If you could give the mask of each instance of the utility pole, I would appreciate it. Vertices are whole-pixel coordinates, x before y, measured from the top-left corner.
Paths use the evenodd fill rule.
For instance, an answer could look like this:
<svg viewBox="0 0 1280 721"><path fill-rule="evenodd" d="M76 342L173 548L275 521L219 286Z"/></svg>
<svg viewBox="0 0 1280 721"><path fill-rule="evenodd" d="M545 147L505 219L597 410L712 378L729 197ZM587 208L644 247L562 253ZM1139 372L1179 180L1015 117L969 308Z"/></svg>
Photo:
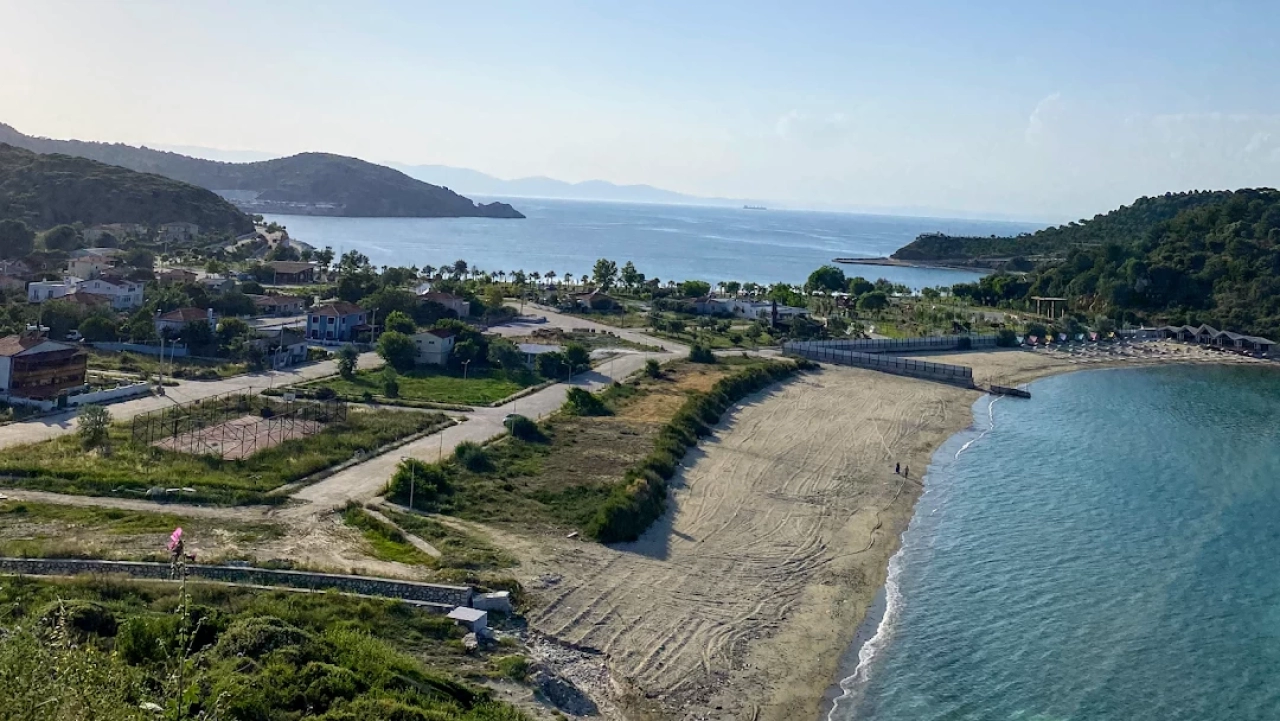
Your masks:
<svg viewBox="0 0 1280 721"><path fill-rule="evenodd" d="M415 474L415 467L411 462L409 466L411 474L411 482L409 498L409 507L412 511L414 507L414 494L416 477Z"/></svg>

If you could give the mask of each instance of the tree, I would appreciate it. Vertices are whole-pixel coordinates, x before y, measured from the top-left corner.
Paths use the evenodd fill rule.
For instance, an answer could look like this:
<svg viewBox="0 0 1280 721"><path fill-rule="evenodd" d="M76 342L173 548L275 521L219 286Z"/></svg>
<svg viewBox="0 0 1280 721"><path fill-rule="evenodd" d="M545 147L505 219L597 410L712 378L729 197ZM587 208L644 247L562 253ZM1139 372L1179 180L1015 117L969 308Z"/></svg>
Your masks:
<svg viewBox="0 0 1280 721"><path fill-rule="evenodd" d="M642 282L643 277L637 270L632 261L627 261L620 272L620 279L624 286L629 290L633 289Z"/></svg>
<svg viewBox="0 0 1280 721"><path fill-rule="evenodd" d="M231 357L244 358L252 346L253 341L257 340L257 335L253 328L244 321L238 318L225 318L218 325L216 333L218 346L222 352Z"/></svg>
<svg viewBox="0 0 1280 721"><path fill-rule="evenodd" d="M846 288L847 282L843 270L833 265L824 265L811 273L805 284L806 291L824 291L829 292L842 291Z"/></svg>
<svg viewBox="0 0 1280 721"><path fill-rule="evenodd" d="M684 321L680 319L672 319L667 321L666 325L668 331L678 336L683 333L686 328L686 325Z"/></svg>
<svg viewBox="0 0 1280 721"><path fill-rule="evenodd" d="M589 368L590 362L590 353L583 345L576 343L570 343L565 346L563 351L566 362L573 368L574 372L578 372Z"/></svg>
<svg viewBox="0 0 1280 721"><path fill-rule="evenodd" d="M680 283L679 289L679 293L682 297L691 298L697 298L707 296L710 292L711 286L709 282L698 280L687 280Z"/></svg>
<svg viewBox="0 0 1280 721"><path fill-rule="evenodd" d="M268 261L299 261L301 258L299 251L291 244L280 242L264 257Z"/></svg>
<svg viewBox="0 0 1280 721"><path fill-rule="evenodd" d="M402 311L396 310L386 315L384 324L387 331L398 332L407 335L413 335L417 330L417 326L412 317Z"/></svg>
<svg viewBox="0 0 1280 721"><path fill-rule="evenodd" d="M846 287L847 292L851 295L857 297L861 296L874 290L875 288L874 284L860 276L848 279Z"/></svg>
<svg viewBox="0 0 1280 721"><path fill-rule="evenodd" d="M215 345L215 333L206 320L187 322L179 332L179 339L189 348L196 352L206 351Z"/></svg>
<svg viewBox="0 0 1280 721"><path fill-rule="evenodd" d="M711 364L716 363L716 358L711 349L695 342L691 347L688 357L689 361L696 363Z"/></svg>
<svg viewBox="0 0 1280 721"><path fill-rule="evenodd" d="M724 288L725 294L729 296L737 296L742 289L742 284L737 281L730 281L725 283Z"/></svg>
<svg viewBox="0 0 1280 721"><path fill-rule="evenodd" d="M383 332L379 337L377 345L377 352L389 365L401 372L412 370L416 363L417 350L412 338L403 333L394 331Z"/></svg>
<svg viewBox="0 0 1280 721"><path fill-rule="evenodd" d="M395 398L399 396L399 389L398 376L396 370L393 366L389 365L381 371L381 379L383 395L389 398Z"/></svg>
<svg viewBox="0 0 1280 721"><path fill-rule="evenodd" d="M930 287L926 287L921 290L921 295L924 299L933 301L939 299L941 295L937 288Z"/></svg>
<svg viewBox="0 0 1280 721"><path fill-rule="evenodd" d="M43 242L46 249L68 251L76 249L82 240L78 231L72 226L64 224L55 227L43 233Z"/></svg>
<svg viewBox="0 0 1280 721"><path fill-rule="evenodd" d="M91 449L103 446L109 437L109 431L112 418L108 410L100 405L90 404L82 407L79 412L77 421L78 429L77 433L84 448Z"/></svg>
<svg viewBox="0 0 1280 721"><path fill-rule="evenodd" d="M613 287L617 279L618 273L616 262L603 258L597 260L593 268L592 277L599 290L606 292Z"/></svg>
<svg viewBox="0 0 1280 721"><path fill-rule="evenodd" d="M341 347L337 354L338 356L338 369L340 377L349 380L354 378L359 356L358 352L354 346L348 344Z"/></svg>
<svg viewBox="0 0 1280 721"><path fill-rule="evenodd" d="M516 344L504 338L500 338L490 341L487 356L489 363L500 366L503 370L513 373L520 372L525 369L525 357Z"/></svg>
<svg viewBox="0 0 1280 721"><path fill-rule="evenodd" d="M770 287L766 296L766 300L776 301L778 304L796 307L803 307L805 303L804 297L797 293L789 284L778 283Z"/></svg>
<svg viewBox="0 0 1280 721"><path fill-rule="evenodd" d="M24 257L31 253L34 244L35 234L23 221L14 219L0 220L0 257L8 259Z"/></svg>
<svg viewBox="0 0 1280 721"><path fill-rule="evenodd" d="M110 342L118 339L118 330L116 322L110 317L102 315L92 315L81 322L78 330L85 340L91 342Z"/></svg>
<svg viewBox="0 0 1280 721"><path fill-rule="evenodd" d="M257 312L257 307L253 300L244 293L237 291L232 291L209 301L209 307L213 308L216 313L224 317L241 316L251 316Z"/></svg>
<svg viewBox="0 0 1280 721"><path fill-rule="evenodd" d="M331 246L327 246L322 249L315 252L313 258L317 261L322 272L327 274L334 259L335 254Z"/></svg>
<svg viewBox="0 0 1280 721"><path fill-rule="evenodd" d="M875 312L885 309L889 304L887 295L882 291L877 290L862 295L857 302L857 308L862 311Z"/></svg>
<svg viewBox="0 0 1280 721"><path fill-rule="evenodd" d="M373 270L368 257L358 251L353 250L345 253L340 258L337 269L339 273L345 275L360 272L367 272L372 273Z"/></svg>
<svg viewBox="0 0 1280 721"><path fill-rule="evenodd" d="M468 263L464 260L459 259L453 263L450 269L451 273L455 279L460 279L467 274L469 268Z"/></svg>
<svg viewBox="0 0 1280 721"><path fill-rule="evenodd" d="M538 374L543 377L548 379L557 378L565 374L568 369L568 364L563 354L559 352L546 353L535 355L535 367Z"/></svg>

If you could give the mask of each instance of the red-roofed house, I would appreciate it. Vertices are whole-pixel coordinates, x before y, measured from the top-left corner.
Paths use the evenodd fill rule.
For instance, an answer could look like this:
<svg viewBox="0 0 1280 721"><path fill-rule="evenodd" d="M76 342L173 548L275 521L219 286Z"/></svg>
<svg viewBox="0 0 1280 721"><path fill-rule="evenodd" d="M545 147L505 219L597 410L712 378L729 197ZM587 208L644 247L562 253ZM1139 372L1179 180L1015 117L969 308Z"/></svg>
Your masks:
<svg viewBox="0 0 1280 721"><path fill-rule="evenodd" d="M350 342L356 340L359 334L370 330L365 311L353 303L342 301L337 301L313 307L309 312L307 318L307 336L309 340L323 341Z"/></svg>

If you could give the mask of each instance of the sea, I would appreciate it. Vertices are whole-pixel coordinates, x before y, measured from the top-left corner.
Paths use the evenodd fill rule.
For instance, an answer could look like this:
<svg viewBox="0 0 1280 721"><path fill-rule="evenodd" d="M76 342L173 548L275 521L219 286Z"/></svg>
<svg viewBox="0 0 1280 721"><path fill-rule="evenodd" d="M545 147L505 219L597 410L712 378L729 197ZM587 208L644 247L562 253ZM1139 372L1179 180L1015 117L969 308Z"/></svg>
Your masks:
<svg viewBox="0 0 1280 721"><path fill-rule="evenodd" d="M357 249L378 265L438 267L461 259L480 269L581 275L590 273L597 258L615 260L620 268L628 260L650 279L724 281L801 284L813 270L837 257L885 257L926 231L973 235L1012 234L1039 229L1044 225L1007 222L888 216L825 212L758 210L710 207L528 199L505 199L528 217L522 220L479 219L353 218L272 215L267 218L286 226L291 236L316 247L331 246L338 253ZM981 274L956 270L846 265L846 275L885 279L915 288L975 281Z"/></svg>
<svg viewBox="0 0 1280 721"><path fill-rule="evenodd" d="M1087 371L1037 381L1030 400L982 398L974 407L975 428L952 439L937 452L900 551L891 562L884 614L828 716L829 721L1271 721L1280 718L1280 373L1275 368L1173 366L1156 368Z"/></svg>

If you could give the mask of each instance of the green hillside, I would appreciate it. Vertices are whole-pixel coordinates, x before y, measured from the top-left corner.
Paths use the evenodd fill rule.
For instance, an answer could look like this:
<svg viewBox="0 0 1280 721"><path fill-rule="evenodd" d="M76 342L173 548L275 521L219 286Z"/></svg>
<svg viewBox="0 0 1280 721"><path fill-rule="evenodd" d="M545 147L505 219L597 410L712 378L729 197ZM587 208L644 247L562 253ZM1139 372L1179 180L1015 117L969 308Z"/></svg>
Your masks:
<svg viewBox="0 0 1280 721"><path fill-rule="evenodd" d="M1280 339L1280 191L1272 189L1247 189L1238 191L1170 197L1196 200L1170 219L1156 223L1144 233L1098 235L1101 244L1071 247L1063 260L1043 266L1022 279L998 273L959 291L992 302L1005 301L1019 306L1031 296L1066 296L1072 310L1085 316L1121 317L1132 322L1211 324L1221 328Z"/></svg>
<svg viewBox="0 0 1280 721"><path fill-rule="evenodd" d="M1074 247L1096 245L1104 243L1128 243L1142 239L1157 225L1188 209L1223 202L1233 194L1229 191L1195 191L1140 198L1132 204L1092 218L1015 236L951 236L943 234L923 234L891 256L902 261L968 263L981 259L1031 258L1040 257L1061 258Z"/></svg>
<svg viewBox="0 0 1280 721"><path fill-rule="evenodd" d="M478 204L448 189L419 181L390 168L348 157L324 153L305 153L289 157L250 163L234 163L205 160L169 152L116 144L29 137L9 126L0 123L0 141L40 153L62 153L163 176L218 192L237 191L234 196L244 209L257 213L282 213L377 217L467 217L524 218L521 214L506 203Z"/></svg>
<svg viewBox="0 0 1280 721"><path fill-rule="evenodd" d="M211 191L156 175L142 173L82 158L54 154L42 155L0 142L0 219L20 219L33 228L47 228L58 224L79 222L89 225L118 222L151 225L182 221L197 223L204 231L238 233L250 232L253 227L251 219L230 203Z"/></svg>

